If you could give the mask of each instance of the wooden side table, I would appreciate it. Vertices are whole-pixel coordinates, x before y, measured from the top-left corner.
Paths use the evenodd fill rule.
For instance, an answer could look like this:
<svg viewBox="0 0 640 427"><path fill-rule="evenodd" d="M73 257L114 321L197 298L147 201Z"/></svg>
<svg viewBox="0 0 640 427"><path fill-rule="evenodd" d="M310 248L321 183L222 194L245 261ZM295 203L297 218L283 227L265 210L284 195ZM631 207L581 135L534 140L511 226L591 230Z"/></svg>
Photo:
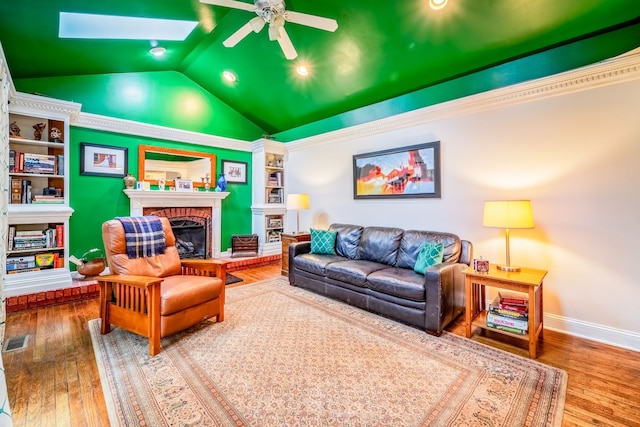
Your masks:
<svg viewBox="0 0 640 427"><path fill-rule="evenodd" d="M543 280L548 271L525 268L518 272L507 272L497 269L496 265L491 265L488 273L478 273L470 266L463 271L465 275L465 303L466 337L470 338L473 332L472 327L476 327L523 340L528 340L529 346L529 356L535 359L537 355L537 347L538 339L543 339ZM490 287L527 293L529 297L528 330L527 335L520 335L501 330L494 329L487 326L486 293L485 287Z"/></svg>
<svg viewBox="0 0 640 427"><path fill-rule="evenodd" d="M290 244L300 242L307 242L311 240L311 235L308 233L295 233L291 234L281 233L282 249L282 265L281 274L288 277L289 264L288 253Z"/></svg>

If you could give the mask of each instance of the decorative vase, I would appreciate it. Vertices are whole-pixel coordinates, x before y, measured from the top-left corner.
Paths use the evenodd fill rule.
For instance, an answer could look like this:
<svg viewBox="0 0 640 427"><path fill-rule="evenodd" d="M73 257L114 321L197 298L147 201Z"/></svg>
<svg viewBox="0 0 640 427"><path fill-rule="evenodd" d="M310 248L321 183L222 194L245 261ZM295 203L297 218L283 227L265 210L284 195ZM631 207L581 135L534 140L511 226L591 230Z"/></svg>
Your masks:
<svg viewBox="0 0 640 427"><path fill-rule="evenodd" d="M137 180L130 174L128 174L123 178L124 184L126 189L131 189L135 188Z"/></svg>
<svg viewBox="0 0 640 427"><path fill-rule="evenodd" d="M226 190L227 182L224 173L221 173L218 179L217 184L217 186L221 189L219 190L223 192Z"/></svg>

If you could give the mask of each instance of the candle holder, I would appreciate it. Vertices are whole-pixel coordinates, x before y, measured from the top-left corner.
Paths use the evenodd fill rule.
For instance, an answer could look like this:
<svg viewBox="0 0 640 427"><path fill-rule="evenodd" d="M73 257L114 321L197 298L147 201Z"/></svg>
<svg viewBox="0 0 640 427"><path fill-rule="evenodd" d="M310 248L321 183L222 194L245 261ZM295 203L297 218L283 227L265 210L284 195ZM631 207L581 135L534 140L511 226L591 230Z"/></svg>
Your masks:
<svg viewBox="0 0 640 427"><path fill-rule="evenodd" d="M207 172L206 176L201 178L202 181L204 185L205 191L209 191L210 189L210 174L208 173Z"/></svg>

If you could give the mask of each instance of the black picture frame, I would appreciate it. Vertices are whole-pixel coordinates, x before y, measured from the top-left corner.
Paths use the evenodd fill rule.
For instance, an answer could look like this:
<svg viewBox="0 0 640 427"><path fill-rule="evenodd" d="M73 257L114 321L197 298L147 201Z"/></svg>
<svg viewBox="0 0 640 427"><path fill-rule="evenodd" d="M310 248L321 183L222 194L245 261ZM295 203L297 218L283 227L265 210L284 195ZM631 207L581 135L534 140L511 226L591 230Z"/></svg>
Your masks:
<svg viewBox="0 0 640 427"><path fill-rule="evenodd" d="M128 148L124 147L109 146L84 142L80 142L80 174L87 176L118 177L124 177L128 172Z"/></svg>
<svg viewBox="0 0 640 427"><path fill-rule="evenodd" d="M248 184L248 162L236 161L222 160L222 173L224 173L227 183L240 184Z"/></svg>
<svg viewBox="0 0 640 427"><path fill-rule="evenodd" d="M353 156L353 189L354 199L418 198L441 198L440 140L421 144L356 155Z"/></svg>

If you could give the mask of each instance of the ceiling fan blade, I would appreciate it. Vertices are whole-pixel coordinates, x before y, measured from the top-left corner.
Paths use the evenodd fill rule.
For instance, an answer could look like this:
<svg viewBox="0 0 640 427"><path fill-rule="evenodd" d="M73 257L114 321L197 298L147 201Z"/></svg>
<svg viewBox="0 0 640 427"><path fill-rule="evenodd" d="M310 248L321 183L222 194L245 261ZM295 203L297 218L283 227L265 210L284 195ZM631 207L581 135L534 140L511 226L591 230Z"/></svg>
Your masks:
<svg viewBox="0 0 640 427"><path fill-rule="evenodd" d="M280 36L277 40L286 58L289 60L295 59L298 55L296 50L293 45L284 27L279 27Z"/></svg>
<svg viewBox="0 0 640 427"><path fill-rule="evenodd" d="M233 47L248 35L252 30L251 22L248 22L235 32L223 42L224 46L229 48Z"/></svg>
<svg viewBox="0 0 640 427"><path fill-rule="evenodd" d="M240 1L230 0L200 0L201 3L211 4L212 5L221 6L238 9L249 11L255 11L256 9L254 4L245 3Z"/></svg>
<svg viewBox="0 0 640 427"><path fill-rule="evenodd" d="M298 24L312 27L320 29L327 31L334 32L338 28L338 24L336 20L292 11L287 11L285 15L285 19L290 22Z"/></svg>

